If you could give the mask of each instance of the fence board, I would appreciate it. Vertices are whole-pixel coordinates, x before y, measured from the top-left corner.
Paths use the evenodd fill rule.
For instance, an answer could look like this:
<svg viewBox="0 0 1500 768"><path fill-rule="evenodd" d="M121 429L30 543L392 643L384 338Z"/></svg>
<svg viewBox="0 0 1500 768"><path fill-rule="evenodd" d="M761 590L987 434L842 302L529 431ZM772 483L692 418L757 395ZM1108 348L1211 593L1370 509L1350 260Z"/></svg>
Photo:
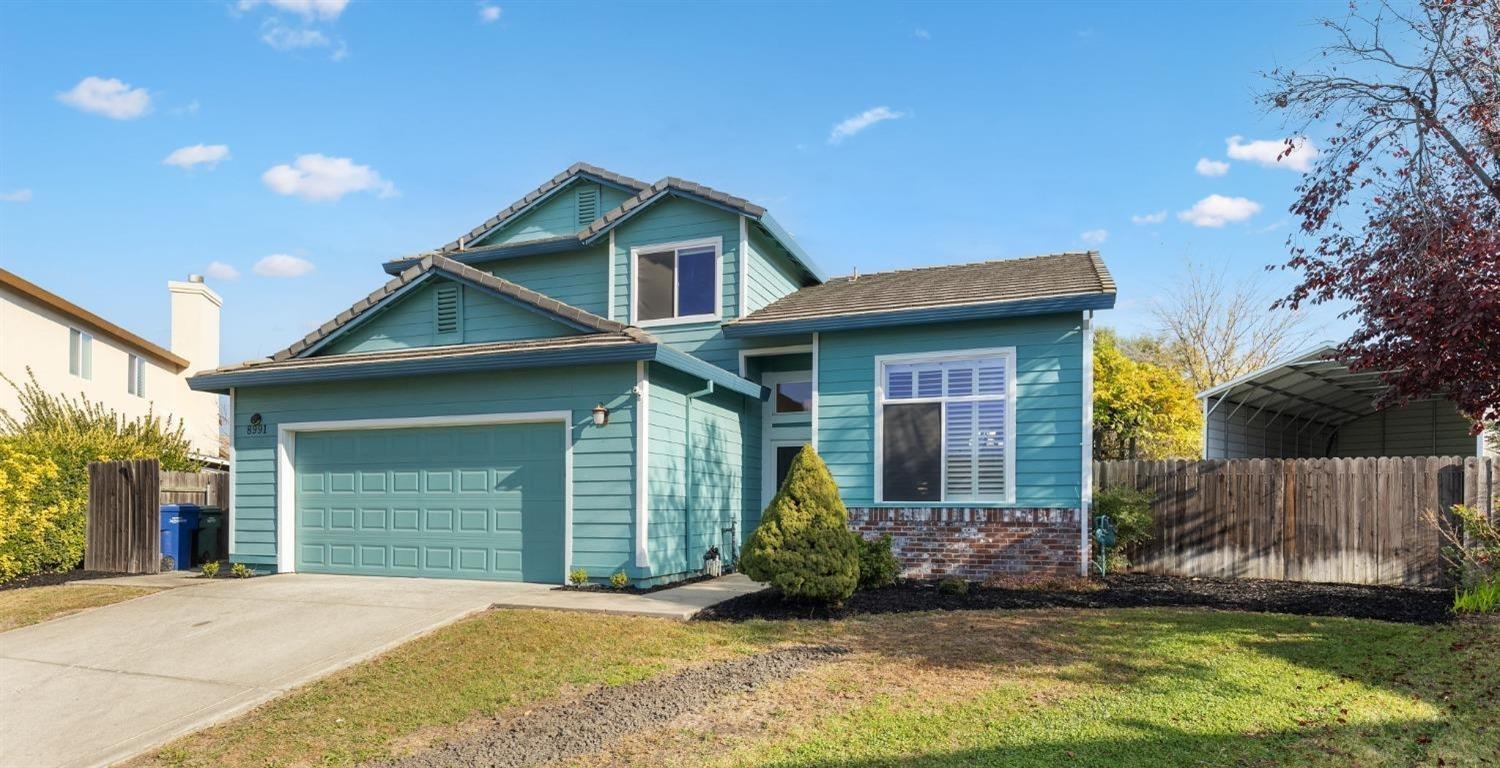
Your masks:
<svg viewBox="0 0 1500 768"><path fill-rule="evenodd" d="M163 471L155 459L91 462L88 467L89 480L84 569L131 573L158 573L161 565L159 508L163 504L190 504L228 509L228 474L223 472L194 472ZM228 531L220 526L221 551Z"/></svg>
<svg viewBox="0 0 1500 768"><path fill-rule="evenodd" d="M1445 510L1457 503L1467 504L1494 518L1496 460L1471 457L1422 457L1418 458L1178 460L1095 462L1094 475L1099 489L1127 485L1154 493L1152 539L1127 553L1137 570L1195 576L1214 576L1359 583L1432 585L1442 583L1439 534L1426 519L1429 511Z"/></svg>

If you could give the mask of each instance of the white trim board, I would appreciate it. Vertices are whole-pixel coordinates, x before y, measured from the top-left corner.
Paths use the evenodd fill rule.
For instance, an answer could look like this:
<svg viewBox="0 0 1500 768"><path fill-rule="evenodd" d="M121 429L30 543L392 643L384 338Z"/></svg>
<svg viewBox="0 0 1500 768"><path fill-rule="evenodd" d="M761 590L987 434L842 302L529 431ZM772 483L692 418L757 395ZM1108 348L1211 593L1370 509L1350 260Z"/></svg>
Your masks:
<svg viewBox="0 0 1500 768"><path fill-rule="evenodd" d="M635 564L637 568L649 568L649 481L649 392L650 384L645 361L637 361L636 368L635 405L636 409L635 420L636 429L635 464Z"/></svg>
<svg viewBox="0 0 1500 768"><path fill-rule="evenodd" d="M629 324L642 328L722 321L723 314L723 237L715 237L663 243L655 243L631 247L629 253ZM712 246L714 250L714 309L713 313L641 321L637 319L638 275L639 256L643 253L654 253ZM674 313L678 302L676 272L674 265Z"/></svg>
<svg viewBox="0 0 1500 768"><path fill-rule="evenodd" d="M1087 577L1089 565L1088 561L1090 516L1093 496L1093 470L1092 463L1093 441L1092 433L1093 411L1093 348L1094 344L1093 315L1092 311L1083 311L1082 316L1083 346L1082 358L1083 380L1082 409L1080 513L1081 521L1081 552L1080 575Z"/></svg>
<svg viewBox="0 0 1500 768"><path fill-rule="evenodd" d="M616 313L615 307L616 297L616 278L614 266L614 259L616 255L615 234L612 229L608 235L606 264L607 272L607 278L606 282L607 292L606 318L614 321Z"/></svg>
<svg viewBox="0 0 1500 768"><path fill-rule="evenodd" d="M773 431L776 419L776 386L787 381L811 381L811 371L786 371L764 374L761 383L772 391L770 397L761 404L761 474L759 506L762 511L767 506L777 490L774 484L775 478L775 448L780 447L801 446L809 442L808 440L773 439ZM809 439L811 428L809 423Z"/></svg>
<svg viewBox="0 0 1500 768"><path fill-rule="evenodd" d="M811 344L804 345L791 345L787 346L744 349L739 350L739 375L743 378L748 377L747 366L747 358L751 357L780 355L785 354L804 354L811 353L813 349Z"/></svg>
<svg viewBox="0 0 1500 768"><path fill-rule="evenodd" d="M1015 418L1016 414L1017 364L1016 346L947 350L938 352L880 355L874 356L874 460L872 464L873 503L877 505L893 505L939 507L951 506L988 507L1012 506L1016 505L1015 464L1017 455ZM968 500L905 501L883 499L883 444L884 368L887 364L897 364L967 360L984 357L1004 357L1006 361L1005 428L1005 472L1006 494L1004 499ZM942 431L940 439L943 454L940 494L946 497L947 461L947 419L945 411L942 415ZM947 402L947 397L894 401L898 403L915 402Z"/></svg>
<svg viewBox="0 0 1500 768"><path fill-rule="evenodd" d="M746 316L749 312L746 305L747 301L748 254L749 248L747 218L742 214L738 221L739 244L736 256L737 260L737 293L736 314L737 318Z"/></svg>
<svg viewBox="0 0 1500 768"><path fill-rule="evenodd" d="M235 520L237 505L237 483L238 465L236 459L236 428L235 413L236 388L231 387L229 393L228 412L227 419L229 428L228 457L229 462L228 473L228 506L225 523L228 533L227 556L232 560L236 552L236 537Z"/></svg>
<svg viewBox="0 0 1500 768"><path fill-rule="evenodd" d="M497 425L559 421L564 429L564 532L563 573L559 574L559 583L565 584L573 556L573 470L572 412L568 410L516 413L494 413L444 416L355 419L281 423L277 427L276 518L276 547L278 572L295 572L295 489L295 435L304 432Z"/></svg>

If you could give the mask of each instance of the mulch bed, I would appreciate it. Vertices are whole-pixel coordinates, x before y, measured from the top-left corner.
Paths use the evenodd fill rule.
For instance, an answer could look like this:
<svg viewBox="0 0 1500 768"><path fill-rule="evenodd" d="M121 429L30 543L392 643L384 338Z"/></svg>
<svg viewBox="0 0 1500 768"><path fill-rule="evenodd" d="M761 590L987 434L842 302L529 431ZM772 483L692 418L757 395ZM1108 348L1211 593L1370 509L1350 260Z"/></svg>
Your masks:
<svg viewBox="0 0 1500 768"><path fill-rule="evenodd" d="M519 713L499 716L475 729L472 734L378 765L382 768L517 768L561 761L601 750L619 738L668 723L679 716L714 706L718 700L756 690L768 684L791 677L808 668L835 660L848 649L830 646L800 646L774 650L752 656L689 669L632 684L601 686L574 701L564 701L525 709Z"/></svg>
<svg viewBox="0 0 1500 768"><path fill-rule="evenodd" d="M837 619L865 615L940 610L978 610L1054 608L1197 607L1235 611L1345 617L1425 624L1451 621L1452 592L1442 589L1250 580L1205 579L1142 574L1126 574L1109 577L1103 588L1096 591L998 588L972 585L966 595L943 595L931 581L904 581L890 587L858 592L837 608L785 601L771 589L730 599L697 613L694 620L742 621L752 619Z"/></svg>
<svg viewBox="0 0 1500 768"><path fill-rule="evenodd" d="M640 588L633 586L629 586L622 588L615 588L608 585L592 583L580 585L571 584L554 587L554 591L595 592L602 592L637 595L651 594L655 592L687 585L716 578L706 574L702 574L688 579L655 585L647 588Z"/></svg>
<svg viewBox="0 0 1500 768"><path fill-rule="evenodd" d="M108 578L129 575L124 573L96 571L86 571L79 568L71 571L35 574L0 584L0 591L23 588L58 585L74 581Z"/></svg>

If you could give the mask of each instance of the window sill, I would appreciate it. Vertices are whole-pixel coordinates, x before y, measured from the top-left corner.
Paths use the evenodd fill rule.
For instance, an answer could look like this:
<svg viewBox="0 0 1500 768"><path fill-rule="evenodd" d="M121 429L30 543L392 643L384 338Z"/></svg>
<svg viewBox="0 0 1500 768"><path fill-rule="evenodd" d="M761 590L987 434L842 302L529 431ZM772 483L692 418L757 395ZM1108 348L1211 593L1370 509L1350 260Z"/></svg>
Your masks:
<svg viewBox="0 0 1500 768"><path fill-rule="evenodd" d="M846 502L846 505L856 507L865 506L883 508L997 508L1020 507L1024 506L1028 508L1035 505L1022 505L1013 500L965 501L945 501L941 502L925 501L882 501L872 501L867 505Z"/></svg>
<svg viewBox="0 0 1500 768"><path fill-rule="evenodd" d="M723 321L719 314L707 314L652 320L636 321L635 326L642 328L695 324L717 323Z"/></svg>

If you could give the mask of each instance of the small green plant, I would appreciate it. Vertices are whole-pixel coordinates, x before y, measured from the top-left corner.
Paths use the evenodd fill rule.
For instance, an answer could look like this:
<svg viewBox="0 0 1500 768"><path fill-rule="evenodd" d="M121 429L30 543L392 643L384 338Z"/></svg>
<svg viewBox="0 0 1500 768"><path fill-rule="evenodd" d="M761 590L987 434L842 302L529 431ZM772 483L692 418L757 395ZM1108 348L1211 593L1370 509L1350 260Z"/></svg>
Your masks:
<svg viewBox="0 0 1500 768"><path fill-rule="evenodd" d="M857 540L859 548L859 589L864 590L880 588L894 584L900 570L900 565L892 551L892 538L890 534L883 534L875 539L865 539L857 534L853 534Z"/></svg>
<svg viewBox="0 0 1500 768"><path fill-rule="evenodd" d="M243 563L233 563L230 573L233 577L243 579L249 578L254 575L253 570Z"/></svg>
<svg viewBox="0 0 1500 768"><path fill-rule="evenodd" d="M218 561L212 561L201 564L201 571L204 577L211 579L216 577L220 570L221 566Z"/></svg>
<svg viewBox="0 0 1500 768"><path fill-rule="evenodd" d="M1500 577L1466 589L1461 589L1456 592L1453 609L1455 613L1487 614L1500 612Z"/></svg>
<svg viewBox="0 0 1500 768"><path fill-rule="evenodd" d="M1151 537L1153 522L1151 507L1155 497L1149 492L1126 486L1121 486L1102 490L1095 494L1092 510L1093 514L1090 531L1113 528L1114 543L1102 547L1095 536L1093 543L1095 550L1095 564L1103 575L1108 571L1120 571L1129 567L1129 562L1123 552L1130 546L1148 541Z"/></svg>
<svg viewBox="0 0 1500 768"><path fill-rule="evenodd" d="M622 570L616 572L610 576L610 584L613 589L623 589L627 587L629 583L629 576Z"/></svg>
<svg viewBox="0 0 1500 768"><path fill-rule="evenodd" d="M969 590L969 582L959 577L951 576L939 580L937 589L941 594L952 596L963 596L967 594Z"/></svg>
<svg viewBox="0 0 1500 768"><path fill-rule="evenodd" d="M575 568L570 571L568 575L568 582L574 586L582 586L588 583L589 577L587 570L583 568Z"/></svg>
<svg viewBox="0 0 1500 768"><path fill-rule="evenodd" d="M1488 519L1480 510L1463 505L1454 505L1445 517L1430 509L1425 515L1428 524L1435 528L1443 543L1441 554L1448 571L1459 591L1472 591L1500 581L1500 526Z"/></svg>
<svg viewBox="0 0 1500 768"><path fill-rule="evenodd" d="M794 458L785 479L746 545L741 561L742 570L753 580L768 582L788 599L838 603L849 597L859 584L858 546L848 530L848 514L839 494L839 490L826 465L810 445L805 445Z"/></svg>

